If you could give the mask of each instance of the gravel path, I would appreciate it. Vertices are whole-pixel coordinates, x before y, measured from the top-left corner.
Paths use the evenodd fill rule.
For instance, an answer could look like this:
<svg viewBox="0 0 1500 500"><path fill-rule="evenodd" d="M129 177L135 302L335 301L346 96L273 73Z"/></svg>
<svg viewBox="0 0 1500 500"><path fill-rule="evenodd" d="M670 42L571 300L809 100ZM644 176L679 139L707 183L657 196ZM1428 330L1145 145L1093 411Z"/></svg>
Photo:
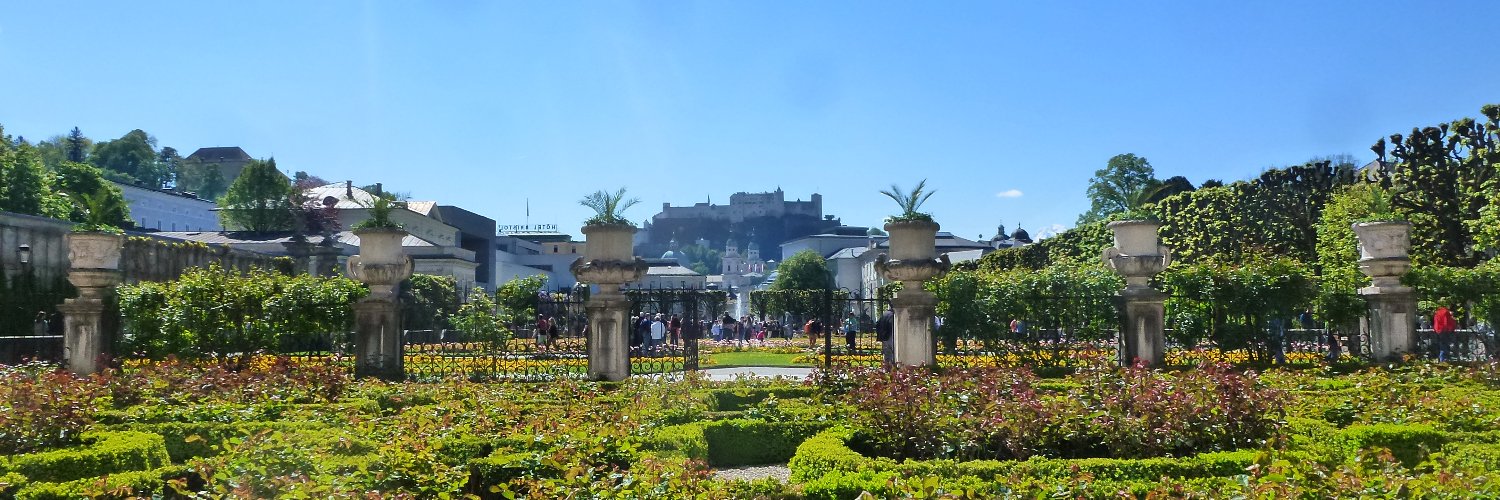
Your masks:
<svg viewBox="0 0 1500 500"><path fill-rule="evenodd" d="M771 465L728 468L715 470L712 477L722 480L744 480L751 481L769 477L785 482L789 480L790 472L786 464L775 464Z"/></svg>

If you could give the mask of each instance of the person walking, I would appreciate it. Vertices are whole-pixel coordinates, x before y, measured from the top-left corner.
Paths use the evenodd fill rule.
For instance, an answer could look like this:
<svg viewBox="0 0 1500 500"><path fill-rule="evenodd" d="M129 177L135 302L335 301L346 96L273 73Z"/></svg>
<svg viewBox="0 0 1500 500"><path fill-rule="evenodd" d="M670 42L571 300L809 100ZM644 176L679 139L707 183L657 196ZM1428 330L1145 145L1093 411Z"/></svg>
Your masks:
<svg viewBox="0 0 1500 500"><path fill-rule="evenodd" d="M1444 306L1440 306L1434 313L1432 321L1433 336L1437 349L1437 358L1439 362L1445 362L1452 348L1456 327L1456 322L1451 312Z"/></svg>
<svg viewBox="0 0 1500 500"><path fill-rule="evenodd" d="M882 354L884 366L889 367L893 365L894 361L893 325L894 321L894 312L888 309L876 322L876 339L882 344Z"/></svg>

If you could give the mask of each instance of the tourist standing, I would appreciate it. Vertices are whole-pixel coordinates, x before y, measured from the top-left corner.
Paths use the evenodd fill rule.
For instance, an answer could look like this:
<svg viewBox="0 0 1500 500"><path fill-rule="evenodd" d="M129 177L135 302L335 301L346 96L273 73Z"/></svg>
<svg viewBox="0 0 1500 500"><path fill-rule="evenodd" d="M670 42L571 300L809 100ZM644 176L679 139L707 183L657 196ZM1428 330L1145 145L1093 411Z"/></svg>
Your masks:
<svg viewBox="0 0 1500 500"><path fill-rule="evenodd" d="M842 329L846 342L847 350L852 354L856 348L856 335L858 331L858 321L854 312L850 311L842 323Z"/></svg>
<svg viewBox="0 0 1500 500"><path fill-rule="evenodd" d="M670 319L668 326L671 339L671 343L675 345L680 344L682 329L682 323L679 315L673 314Z"/></svg>
<svg viewBox="0 0 1500 500"><path fill-rule="evenodd" d="M713 340L717 341L721 341L723 338L723 326L721 322L716 321L712 324L711 331L712 336Z"/></svg>
<svg viewBox="0 0 1500 500"><path fill-rule="evenodd" d="M883 362L886 367L890 367L894 362L894 353L893 332L894 314L892 310L888 310L876 321L876 339L881 343Z"/></svg>
<svg viewBox="0 0 1500 500"><path fill-rule="evenodd" d="M1432 324L1434 342L1437 349L1437 358L1439 362L1445 362L1452 348L1456 327L1456 322L1448 308L1444 306L1437 308L1433 315Z"/></svg>
<svg viewBox="0 0 1500 500"><path fill-rule="evenodd" d="M658 313L650 326L650 345L648 349L655 350L662 344L667 334L667 324L664 317Z"/></svg>
<svg viewBox="0 0 1500 500"><path fill-rule="evenodd" d="M34 319L33 330L33 335L38 336L44 336L49 334L49 323L46 311L39 311Z"/></svg>
<svg viewBox="0 0 1500 500"><path fill-rule="evenodd" d="M546 336L550 329L550 323L545 315L538 315L535 326L535 340L538 345L545 345L547 342Z"/></svg>

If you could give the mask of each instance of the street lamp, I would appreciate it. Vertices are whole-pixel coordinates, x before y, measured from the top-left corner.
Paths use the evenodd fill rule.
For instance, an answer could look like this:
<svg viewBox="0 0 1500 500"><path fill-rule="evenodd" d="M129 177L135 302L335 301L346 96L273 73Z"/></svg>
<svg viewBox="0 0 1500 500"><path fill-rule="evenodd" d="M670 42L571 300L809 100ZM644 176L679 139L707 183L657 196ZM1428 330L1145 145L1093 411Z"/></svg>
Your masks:
<svg viewBox="0 0 1500 500"><path fill-rule="evenodd" d="M30 263L31 253L31 248L29 244L20 244L16 250L18 257L19 264L25 265Z"/></svg>

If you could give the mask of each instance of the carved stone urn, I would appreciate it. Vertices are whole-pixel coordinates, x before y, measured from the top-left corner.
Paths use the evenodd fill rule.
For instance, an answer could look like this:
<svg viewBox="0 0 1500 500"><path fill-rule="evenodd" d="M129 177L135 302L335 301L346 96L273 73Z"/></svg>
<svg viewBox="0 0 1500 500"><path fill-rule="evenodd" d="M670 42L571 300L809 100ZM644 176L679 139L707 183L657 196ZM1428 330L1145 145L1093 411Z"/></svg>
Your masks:
<svg viewBox="0 0 1500 500"><path fill-rule="evenodd" d="M374 228L354 231L360 240L359 254L348 258L347 275L369 286L371 293L357 302L354 307L356 328L355 349L355 376L370 376L393 381L405 380L404 363L399 312L400 306L395 287L413 273L413 261L402 252L401 241L408 234L400 229Z"/></svg>
<svg viewBox="0 0 1500 500"><path fill-rule="evenodd" d="M70 269L118 270L123 249L124 235L100 232L72 232L65 235L68 248L69 265Z"/></svg>
<svg viewBox="0 0 1500 500"><path fill-rule="evenodd" d="M586 307L589 316L588 355L588 377L593 380L619 381L630 375L628 326L629 303L620 288L623 283L634 281L645 275L648 266L644 260L634 255L633 241L636 228L630 225L608 224L592 224L582 227L586 240L585 254L569 267L578 281L599 286L599 292L590 295Z"/></svg>
<svg viewBox="0 0 1500 500"><path fill-rule="evenodd" d="M1110 223L1106 226L1114 233L1115 246L1103 250L1103 262L1126 280L1126 286L1119 294L1124 304L1124 321L1120 335L1118 362L1125 367L1140 362L1150 366L1160 366L1164 360L1165 345L1164 304L1166 295L1150 287L1149 280L1168 266L1171 261L1171 250L1160 243L1158 233L1160 226L1157 222L1145 220L1124 220Z"/></svg>
<svg viewBox="0 0 1500 500"><path fill-rule="evenodd" d="M947 255L937 256L934 239L941 225L931 221L899 221L887 223L884 227L889 235L889 255L879 255L874 266L886 279L903 282L902 288L892 300L895 318L893 337L896 364L906 366L924 366L936 363L932 328L937 298L923 288L923 282L947 272L951 267Z"/></svg>
<svg viewBox="0 0 1500 500"><path fill-rule="evenodd" d="M1410 242L1411 224L1406 222L1368 222L1352 224L1357 237L1360 257L1358 263L1361 272L1372 279L1374 288L1401 287L1400 280L1411 268L1410 257Z"/></svg>
<svg viewBox="0 0 1500 500"><path fill-rule="evenodd" d="M360 238L359 254L350 257L346 263L348 275L356 280L367 284L371 291L370 297L383 298L394 297L394 286L412 275L413 265L411 259L402 252L401 242L408 233L398 229L360 229L353 232Z"/></svg>
<svg viewBox="0 0 1500 500"><path fill-rule="evenodd" d="M1171 251L1159 242L1158 232L1161 225L1157 222L1145 220L1127 220L1108 223L1106 227L1114 233L1115 246L1103 250L1104 263L1125 279L1128 289L1148 289L1150 279L1165 269L1171 262Z"/></svg>

